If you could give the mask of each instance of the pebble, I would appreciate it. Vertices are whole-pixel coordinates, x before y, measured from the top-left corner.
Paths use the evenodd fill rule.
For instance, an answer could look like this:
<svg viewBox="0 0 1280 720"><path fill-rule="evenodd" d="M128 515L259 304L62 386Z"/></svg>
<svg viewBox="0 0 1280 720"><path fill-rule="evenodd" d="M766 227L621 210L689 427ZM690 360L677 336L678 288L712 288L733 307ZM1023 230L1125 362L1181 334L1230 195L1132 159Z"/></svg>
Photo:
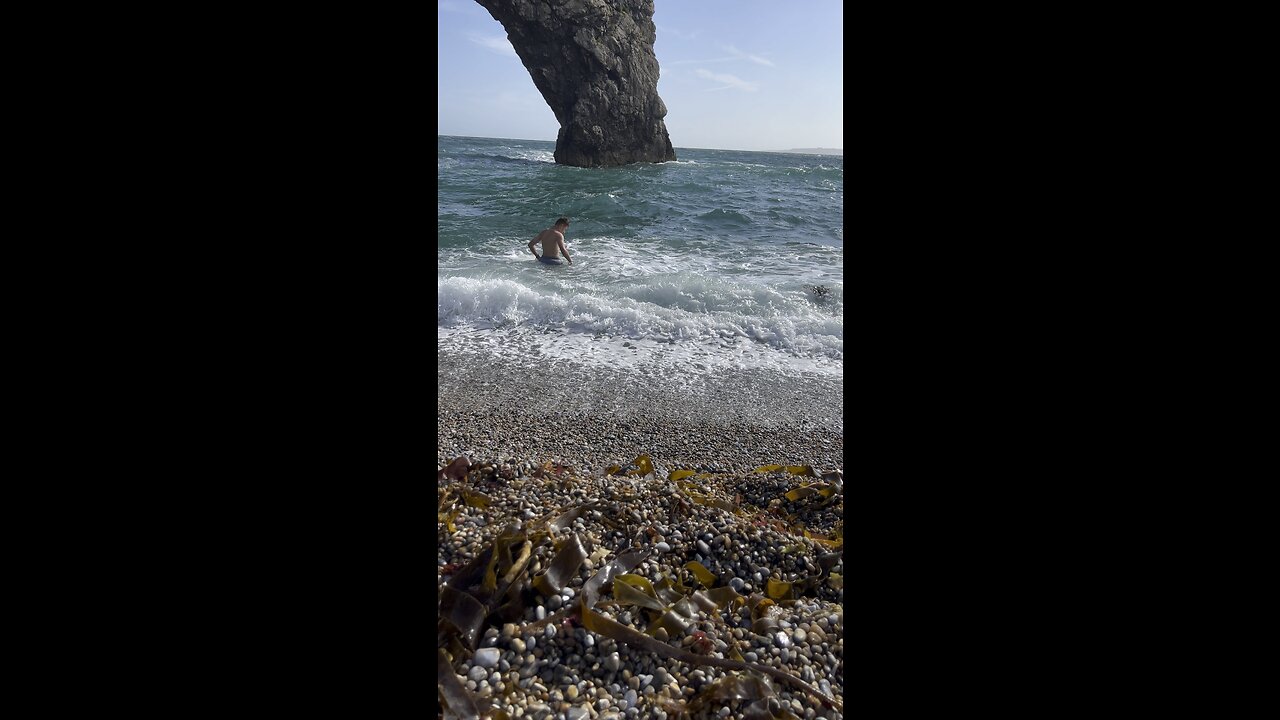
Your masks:
<svg viewBox="0 0 1280 720"><path fill-rule="evenodd" d="M544 620L578 601L584 581L630 547L651 550L647 561L628 571L656 582L665 574L675 577L687 561L699 560L738 595L762 591L766 578L796 582L815 570L803 555L782 555L779 549L794 542L787 533L744 525L744 519L706 507L684 508L680 520L672 515L675 483L603 483L596 472L556 488L530 475L537 465L514 460L476 481L493 502L481 519L479 510L466 509L450 542L442 543L438 565L464 565L480 555L499 532L517 518L541 518L555 508L596 502L598 509L577 518L559 537L576 532L591 555L559 593L543 597L516 623L502 621L486 629L472 659L456 666L467 670L463 683L485 700L483 706L523 720L669 720L664 703L692 700L698 689L726 674L722 669L687 663L621 648L622 643L556 622L532 631L520 624ZM794 675L836 697L844 688L839 679L844 643L836 638L844 619L838 605L843 594L824 587L813 597L774 610L771 627L756 635L748 608L696 614L685 632L656 631L655 638L664 643L691 645L698 630L712 634L714 656L726 658L739 651L748 662L764 664ZM808 527L829 529L835 516L776 501L796 480L780 474L770 477L737 477L728 489L741 493L747 514L772 503L801 516ZM640 440L639 431L652 429L635 419L609 419L619 443L606 451L622 462L623 444ZM821 720L802 694L783 688L770 705L810 720ZM649 622L634 608L605 609L601 612L642 630ZM747 704L715 703L702 718L740 717ZM532 574L549 565L555 553L549 541L533 549ZM469 446L452 433L440 456L465 454ZM715 478L699 481L705 494L718 482ZM610 520L627 522L626 528L612 527ZM654 529L647 533L632 522ZM683 460L663 459L677 465Z"/></svg>
<svg viewBox="0 0 1280 720"><path fill-rule="evenodd" d="M474 663L482 668L492 668L497 666L501 653L497 648L485 648L475 651L474 658Z"/></svg>

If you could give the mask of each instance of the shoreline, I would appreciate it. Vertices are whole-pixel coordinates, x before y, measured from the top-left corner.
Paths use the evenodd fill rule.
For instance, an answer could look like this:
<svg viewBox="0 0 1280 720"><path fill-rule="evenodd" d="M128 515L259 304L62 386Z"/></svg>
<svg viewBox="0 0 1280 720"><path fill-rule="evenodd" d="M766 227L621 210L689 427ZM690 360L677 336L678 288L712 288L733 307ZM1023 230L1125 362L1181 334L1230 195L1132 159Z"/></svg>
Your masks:
<svg viewBox="0 0 1280 720"><path fill-rule="evenodd" d="M538 464L553 460L594 474L613 464L623 465L646 453L662 474L681 467L726 472L745 472L766 464L810 465L818 471L843 469L843 377L792 377L768 370L714 372L696 376L593 367L560 361L548 373L545 362L520 366L515 361L438 347L437 467L463 454L474 462L519 460Z"/></svg>

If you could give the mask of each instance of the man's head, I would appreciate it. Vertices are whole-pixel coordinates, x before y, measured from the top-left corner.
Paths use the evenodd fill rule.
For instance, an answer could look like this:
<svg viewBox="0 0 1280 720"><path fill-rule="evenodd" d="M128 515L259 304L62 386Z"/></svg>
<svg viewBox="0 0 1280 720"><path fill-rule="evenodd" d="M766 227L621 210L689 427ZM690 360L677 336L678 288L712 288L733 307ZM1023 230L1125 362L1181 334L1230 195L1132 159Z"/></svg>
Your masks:
<svg viewBox="0 0 1280 720"><path fill-rule="evenodd" d="M556 228L562 231L570 225L568 218L561 217L556 220L554 225Z"/></svg>

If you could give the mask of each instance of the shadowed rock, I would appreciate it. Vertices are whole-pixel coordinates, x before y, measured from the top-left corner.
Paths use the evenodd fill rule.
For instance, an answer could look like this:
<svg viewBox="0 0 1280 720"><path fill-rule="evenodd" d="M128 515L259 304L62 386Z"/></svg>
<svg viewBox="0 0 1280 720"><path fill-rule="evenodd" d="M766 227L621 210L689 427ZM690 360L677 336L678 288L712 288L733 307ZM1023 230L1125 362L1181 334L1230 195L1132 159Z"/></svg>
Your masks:
<svg viewBox="0 0 1280 720"><path fill-rule="evenodd" d="M582 167L615 166L638 162L662 162L676 159L664 121L667 109L657 93L659 67L653 47L656 37L653 0L475 0L508 30L508 38L560 124L554 156L557 163Z"/></svg>

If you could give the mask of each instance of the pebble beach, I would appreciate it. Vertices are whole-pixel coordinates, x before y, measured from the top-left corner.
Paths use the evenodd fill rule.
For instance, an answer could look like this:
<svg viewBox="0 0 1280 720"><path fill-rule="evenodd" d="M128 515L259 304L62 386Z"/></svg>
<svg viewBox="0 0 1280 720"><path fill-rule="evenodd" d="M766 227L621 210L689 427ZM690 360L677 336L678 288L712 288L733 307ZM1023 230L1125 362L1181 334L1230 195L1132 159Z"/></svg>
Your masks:
<svg viewBox="0 0 1280 720"><path fill-rule="evenodd" d="M837 720L843 718L843 389L841 376L781 375L764 371L638 378L627 370L559 364L553 373L440 345L439 351L437 444L440 619L439 716L571 720L657 718L795 718Z"/></svg>

